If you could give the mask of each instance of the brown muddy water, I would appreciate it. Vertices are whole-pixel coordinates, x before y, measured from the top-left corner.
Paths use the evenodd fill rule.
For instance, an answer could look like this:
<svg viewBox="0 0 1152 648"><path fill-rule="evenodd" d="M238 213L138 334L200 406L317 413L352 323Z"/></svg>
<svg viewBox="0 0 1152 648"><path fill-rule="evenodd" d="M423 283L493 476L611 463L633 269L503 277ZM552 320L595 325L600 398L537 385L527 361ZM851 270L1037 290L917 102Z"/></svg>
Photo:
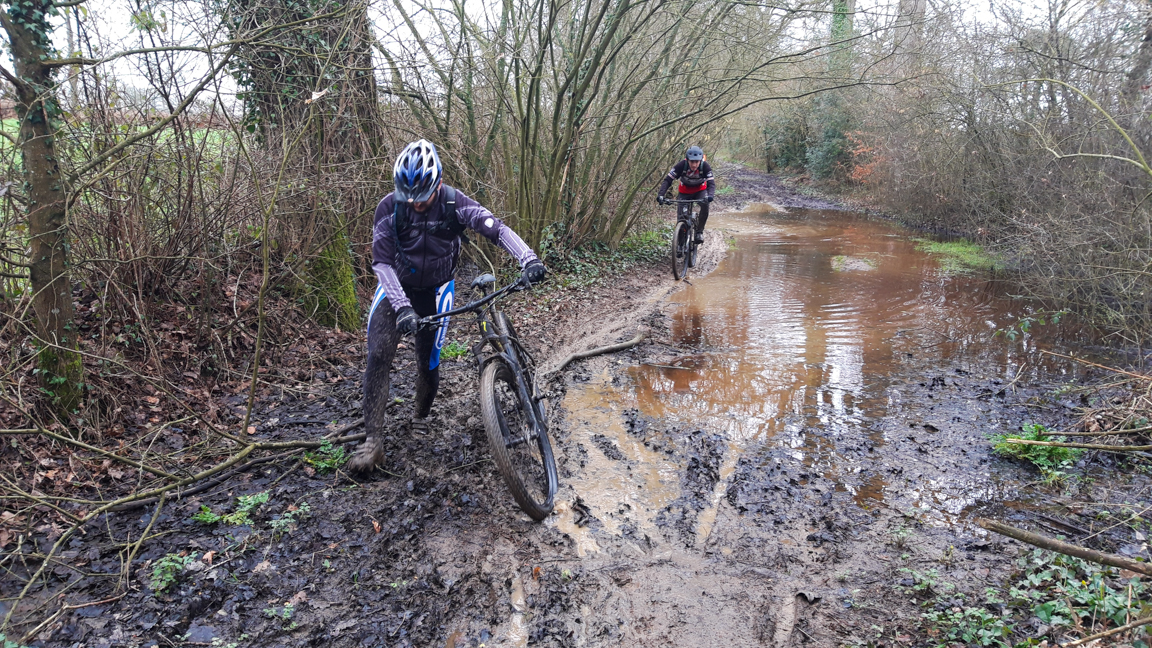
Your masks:
<svg viewBox="0 0 1152 648"><path fill-rule="evenodd" d="M1076 365L1040 352L1042 348L1060 350L1059 331L1051 325L1013 342L995 334L1029 314L1023 302L1011 299L1000 284L985 277L945 275L934 258L916 249L911 233L849 213L794 210L784 215L761 205L744 212L714 217L710 224L730 237L728 257L708 276L689 278L662 309L669 332L667 355L636 365L609 365L585 383L571 386L564 402L572 442L586 450L587 458L567 481L572 491L553 524L572 537L581 556L595 554L606 536L632 535L658 545L660 523L683 497L690 453L671 453L653 441L659 432L636 434L636 420L658 422L652 430L701 430L718 440L716 478L683 540L700 548L707 546L737 465L751 447L773 449L801 465L801 485L817 475L865 511L887 505L919 509L932 524L953 525L976 502L1013 497L1019 480L999 475L980 462L926 460L915 477L905 477L897 451L880 463L866 458L885 455L892 436L938 449L956 440L938 431L949 426L979 427L976 436L1018 428L1022 421L1006 419L971 397L938 409L924 400L959 377L978 378L1008 389L1042 375L1049 381L1075 378ZM603 524L578 527L573 501Z"/></svg>

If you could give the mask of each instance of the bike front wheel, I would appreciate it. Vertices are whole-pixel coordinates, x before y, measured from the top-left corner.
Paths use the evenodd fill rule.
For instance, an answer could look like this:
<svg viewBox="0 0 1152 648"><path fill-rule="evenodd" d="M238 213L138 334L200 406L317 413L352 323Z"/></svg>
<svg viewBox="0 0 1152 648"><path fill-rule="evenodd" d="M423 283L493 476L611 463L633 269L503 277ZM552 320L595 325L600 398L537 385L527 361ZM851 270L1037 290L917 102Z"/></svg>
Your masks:
<svg viewBox="0 0 1152 648"><path fill-rule="evenodd" d="M482 371L480 384L481 414L495 463L521 509L536 521L541 521L551 513L558 484L557 470L543 420L535 403L523 401L515 374L504 360L498 358L488 363Z"/></svg>
<svg viewBox="0 0 1152 648"><path fill-rule="evenodd" d="M680 280L686 276L689 267L690 253L689 249L691 242L690 238L692 234L690 225L685 221L679 221L674 230L672 240L672 263L674 278Z"/></svg>

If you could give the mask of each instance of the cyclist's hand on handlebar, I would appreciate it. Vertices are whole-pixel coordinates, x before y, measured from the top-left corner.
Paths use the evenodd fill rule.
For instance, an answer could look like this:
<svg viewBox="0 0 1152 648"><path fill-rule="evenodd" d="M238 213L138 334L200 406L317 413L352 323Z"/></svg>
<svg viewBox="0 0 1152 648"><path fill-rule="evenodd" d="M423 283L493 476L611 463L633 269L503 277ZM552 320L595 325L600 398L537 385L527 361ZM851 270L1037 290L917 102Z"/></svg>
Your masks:
<svg viewBox="0 0 1152 648"><path fill-rule="evenodd" d="M543 263L536 258L525 265L522 272L522 280L529 285L539 283L544 280L547 271Z"/></svg>
<svg viewBox="0 0 1152 648"><path fill-rule="evenodd" d="M409 306L404 306L397 312L396 321L396 327L398 332L402 335L407 335L416 332L418 323L418 318L413 308Z"/></svg>
<svg viewBox="0 0 1152 648"><path fill-rule="evenodd" d="M665 201L663 195L657 195L656 200L657 204L659 205L663 205Z"/></svg>
<svg viewBox="0 0 1152 648"><path fill-rule="evenodd" d="M706 202L708 203L712 203L714 199L714 197L712 196L707 196L706 198Z"/></svg>

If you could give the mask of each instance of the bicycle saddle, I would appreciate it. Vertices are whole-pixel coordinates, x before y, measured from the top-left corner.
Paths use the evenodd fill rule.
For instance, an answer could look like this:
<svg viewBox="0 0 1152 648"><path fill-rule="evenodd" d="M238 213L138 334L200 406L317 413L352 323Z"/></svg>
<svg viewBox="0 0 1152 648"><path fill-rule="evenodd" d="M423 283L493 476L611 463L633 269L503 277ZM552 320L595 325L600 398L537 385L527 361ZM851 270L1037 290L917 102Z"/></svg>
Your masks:
<svg viewBox="0 0 1152 648"><path fill-rule="evenodd" d="M482 290L489 285L493 284L497 281L496 277L491 274L486 273L476 277L471 284L471 288L475 290Z"/></svg>

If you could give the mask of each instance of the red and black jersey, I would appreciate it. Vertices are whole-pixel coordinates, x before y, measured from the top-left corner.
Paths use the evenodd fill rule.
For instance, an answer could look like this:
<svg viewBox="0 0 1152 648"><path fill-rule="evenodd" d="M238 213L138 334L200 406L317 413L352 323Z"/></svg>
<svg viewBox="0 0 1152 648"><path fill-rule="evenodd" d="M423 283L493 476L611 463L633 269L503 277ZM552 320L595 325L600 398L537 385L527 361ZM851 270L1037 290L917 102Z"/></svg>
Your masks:
<svg viewBox="0 0 1152 648"><path fill-rule="evenodd" d="M714 197L715 187L714 175L710 166L706 160L702 161L695 172L690 169L687 159L682 159L676 163L665 177L657 194L663 196L674 180L679 180L679 186L678 190L681 195L691 196L706 191L708 197Z"/></svg>

